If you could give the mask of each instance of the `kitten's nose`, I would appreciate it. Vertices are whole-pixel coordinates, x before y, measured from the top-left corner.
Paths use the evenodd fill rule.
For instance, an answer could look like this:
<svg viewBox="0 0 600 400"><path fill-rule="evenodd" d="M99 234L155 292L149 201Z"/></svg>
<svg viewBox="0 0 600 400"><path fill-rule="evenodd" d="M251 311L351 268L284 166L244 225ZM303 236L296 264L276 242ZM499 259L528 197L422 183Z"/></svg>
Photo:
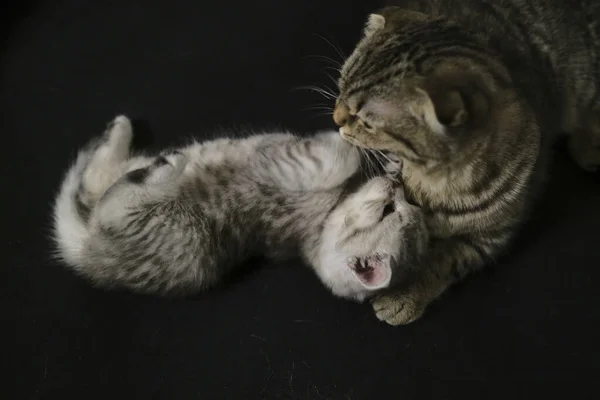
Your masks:
<svg viewBox="0 0 600 400"><path fill-rule="evenodd" d="M351 117L349 110L347 107L341 104L338 104L335 108L333 115L334 122L339 126L341 127L347 124L349 121Z"/></svg>

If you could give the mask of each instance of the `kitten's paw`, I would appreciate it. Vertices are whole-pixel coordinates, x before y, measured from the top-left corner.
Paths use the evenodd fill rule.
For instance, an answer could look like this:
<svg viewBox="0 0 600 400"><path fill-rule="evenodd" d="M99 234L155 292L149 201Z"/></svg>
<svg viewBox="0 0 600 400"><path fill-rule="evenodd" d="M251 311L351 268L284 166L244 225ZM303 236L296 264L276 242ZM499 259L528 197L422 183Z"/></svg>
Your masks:
<svg viewBox="0 0 600 400"><path fill-rule="evenodd" d="M121 161L128 157L129 151L133 136L133 129L130 121L125 115L119 115L106 126L105 136L107 139L108 148L110 148L113 154L114 159Z"/></svg>
<svg viewBox="0 0 600 400"><path fill-rule="evenodd" d="M387 158L384 167L385 174L387 178L396 181L401 181L402 165L402 161L394 156L386 156Z"/></svg>
<svg viewBox="0 0 600 400"><path fill-rule="evenodd" d="M395 188L391 180L381 176L370 179L362 189L362 195L361 193L362 200L366 203L387 203L391 201L395 198Z"/></svg>
<svg viewBox="0 0 600 400"><path fill-rule="evenodd" d="M82 181L82 186L80 192L80 199L84 204L89 205L93 204L98 201L106 189L112 185L122 174L121 166L129 157L129 152L132 139L132 127L128 118L124 116L118 116L108 124L106 129L103 135L92 140L88 145L85 151L90 155L90 161L83 172Z"/></svg>
<svg viewBox="0 0 600 400"><path fill-rule="evenodd" d="M385 322L393 326L401 325L405 325L415 321L423 315L425 308L419 300L419 296L412 293L391 292L376 296L371 302L377 318L381 321Z"/></svg>
<svg viewBox="0 0 600 400"><path fill-rule="evenodd" d="M127 117L123 115L118 115L116 118L109 122L105 131L111 140L119 140L130 141L133 135L133 131L131 121Z"/></svg>

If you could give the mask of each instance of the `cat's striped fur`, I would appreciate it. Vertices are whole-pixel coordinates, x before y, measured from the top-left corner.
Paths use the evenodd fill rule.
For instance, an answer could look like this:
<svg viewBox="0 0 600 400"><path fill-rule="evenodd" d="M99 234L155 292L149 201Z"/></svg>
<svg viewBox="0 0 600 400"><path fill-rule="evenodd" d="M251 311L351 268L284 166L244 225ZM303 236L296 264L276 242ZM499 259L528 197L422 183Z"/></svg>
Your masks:
<svg viewBox="0 0 600 400"><path fill-rule="evenodd" d="M80 152L79 157L66 176L55 204L55 239L60 257L75 271L99 286L124 288L138 292L174 295L194 293L218 284L231 271L252 256L264 256L279 259L301 256L311 265L324 284L336 295L360 301L401 278L404 266L413 264L423 252L427 243L427 235L421 210L404 201L402 188L393 177L377 177L361 183L359 168L361 159L358 150L341 139L336 132L323 133L305 139L288 134L263 134L240 139L221 139L193 144L155 157L129 156L132 128L128 118L120 116L111 123L105 135Z"/></svg>
<svg viewBox="0 0 600 400"><path fill-rule="evenodd" d="M429 303L470 272L493 260L506 249L531 205L543 178L551 146L560 131L569 133L570 148L575 159L585 170L596 170L600 164L600 3L591 1L570 2L562 0L430 0L426 1L396 1L402 7L388 7L370 17L363 38L342 68L334 118L343 137L353 144L394 153L404 160L403 177L409 197L424 208L432 238L429 253L417 274L402 287L379 296L373 303L377 316L391 324L409 323L420 317Z"/></svg>

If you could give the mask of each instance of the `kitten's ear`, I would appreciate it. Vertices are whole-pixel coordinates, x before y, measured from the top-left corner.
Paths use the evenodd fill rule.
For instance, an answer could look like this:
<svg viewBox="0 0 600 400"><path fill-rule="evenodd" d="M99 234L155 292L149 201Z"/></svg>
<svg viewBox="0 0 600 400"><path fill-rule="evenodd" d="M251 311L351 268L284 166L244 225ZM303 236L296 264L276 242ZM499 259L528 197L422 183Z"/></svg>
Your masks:
<svg viewBox="0 0 600 400"><path fill-rule="evenodd" d="M364 287L370 290L376 290L386 288L390 283L392 275L392 257L388 255L373 255L375 256L360 257L362 258L353 257L348 260L348 266L354 275Z"/></svg>
<svg viewBox="0 0 600 400"><path fill-rule="evenodd" d="M490 87L485 81L485 77L473 71L463 70L452 68L430 76L421 89L417 89L422 92L424 100L422 106L424 120L434 132L451 132L463 128L473 129L484 123L489 116L490 110Z"/></svg>

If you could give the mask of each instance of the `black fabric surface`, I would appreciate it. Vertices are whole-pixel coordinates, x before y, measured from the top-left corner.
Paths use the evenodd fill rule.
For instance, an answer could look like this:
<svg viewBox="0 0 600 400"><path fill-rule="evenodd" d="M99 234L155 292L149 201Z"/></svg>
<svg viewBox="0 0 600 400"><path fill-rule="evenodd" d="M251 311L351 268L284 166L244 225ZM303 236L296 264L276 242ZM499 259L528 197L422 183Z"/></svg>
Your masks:
<svg viewBox="0 0 600 400"><path fill-rule="evenodd" d="M0 271L2 365L0 399L413 399L596 398L600 323L597 289L600 278L600 177L580 172L560 145L547 191L514 249L499 263L453 289L416 324L393 328L377 321L369 307L334 299L300 263L267 266L262 263L220 288L185 300L169 300L94 289L51 259L50 214L54 194L77 148L99 132L116 113L125 113L139 121L140 143L159 148L216 130L283 127L303 133L333 126L331 118L308 108L331 102L297 87L330 84L325 67L341 57L322 37L339 45L347 55L359 37L366 14L382 5L375 1L307 0L290 2L275 0L221 2L217 4L189 0L153 1L143 0L97 1L58 0L45 2L12 2L20 8L1 11L0 97L1 169L3 228Z"/></svg>

